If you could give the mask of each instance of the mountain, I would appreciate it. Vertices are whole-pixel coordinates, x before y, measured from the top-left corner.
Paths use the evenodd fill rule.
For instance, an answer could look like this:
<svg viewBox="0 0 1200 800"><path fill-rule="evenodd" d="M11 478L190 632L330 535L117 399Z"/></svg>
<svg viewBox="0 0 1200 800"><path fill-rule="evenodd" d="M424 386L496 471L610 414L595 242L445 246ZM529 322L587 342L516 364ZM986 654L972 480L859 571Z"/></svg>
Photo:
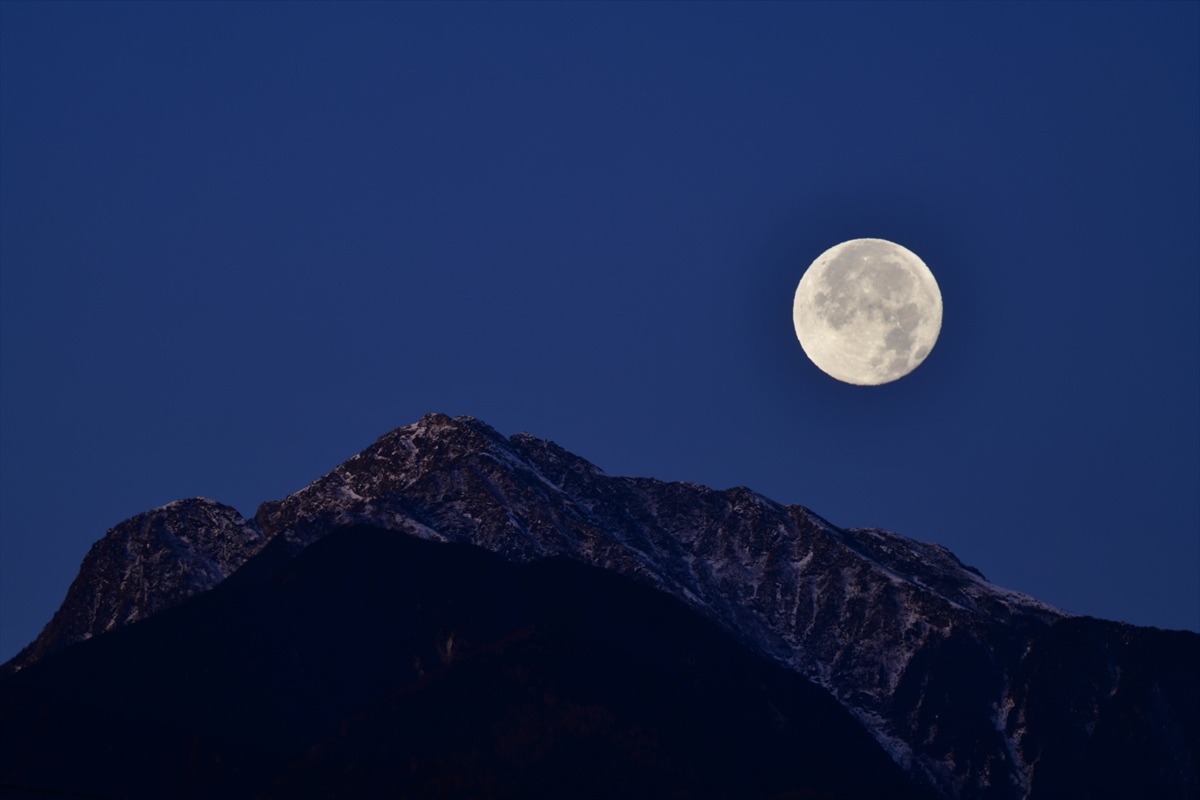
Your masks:
<svg viewBox="0 0 1200 800"><path fill-rule="evenodd" d="M1075 617L1021 594L995 586L944 548L873 529L840 529L800 506L783 506L742 487L720 491L690 484L611 476L556 445L522 433L506 438L478 420L431 415L380 438L374 445L287 499L263 504L252 523L230 515L223 530L241 538L245 564L216 588L165 613L147 600L207 589L172 576L199 574L195 569L142 569L135 547L122 567L129 580L97 579L86 560L80 576L92 603L67 603L20 662L31 667L0 685L2 697L32 683L77 652L113 652L137 630L200 612L213 597L274 581L314 548L352 528L483 549L514 565L582 564L672 599L754 658L821 689L917 784L944 797L976 798L1144 796L1190 798L1200 795L1200 636ZM289 767L289 774L311 776L384 743L402 753L416 745L381 734L412 699L403 692L386 700L379 685L352 722L347 716L324 746L308 740L318 761ZM154 550L190 564L216 558L211 548L228 537L180 534L191 547ZM150 620L35 662L81 630L96 634L155 611ZM335 717L326 715L306 729L311 738ZM298 614L287 630L309 626L311 614ZM250 638L215 648L240 652ZM782 713L782 725L799 725L796 717ZM137 617L109 610L137 607ZM556 664L577 663L558 653ZM454 663L445 674L464 675Z"/></svg>

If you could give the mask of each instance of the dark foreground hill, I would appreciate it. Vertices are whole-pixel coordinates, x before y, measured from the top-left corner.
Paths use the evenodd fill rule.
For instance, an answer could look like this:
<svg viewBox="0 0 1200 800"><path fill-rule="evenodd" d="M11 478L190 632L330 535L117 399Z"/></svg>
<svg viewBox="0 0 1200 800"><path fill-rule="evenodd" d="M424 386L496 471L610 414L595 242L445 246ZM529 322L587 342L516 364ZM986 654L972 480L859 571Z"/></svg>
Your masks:
<svg viewBox="0 0 1200 800"><path fill-rule="evenodd" d="M928 798L838 702L799 675L752 652L674 599L611 573L559 558L518 565L470 546L427 542L366 526L333 532L279 568L230 582L152 619L60 652L0 683L1 775L8 786L119 797L759 797Z"/></svg>

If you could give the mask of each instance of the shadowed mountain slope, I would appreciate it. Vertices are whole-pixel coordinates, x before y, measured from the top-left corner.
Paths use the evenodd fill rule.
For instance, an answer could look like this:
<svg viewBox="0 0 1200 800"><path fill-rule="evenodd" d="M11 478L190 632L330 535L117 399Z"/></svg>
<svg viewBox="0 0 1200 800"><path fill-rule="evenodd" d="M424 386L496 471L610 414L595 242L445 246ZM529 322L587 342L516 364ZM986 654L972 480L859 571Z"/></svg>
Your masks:
<svg viewBox="0 0 1200 800"><path fill-rule="evenodd" d="M342 796L471 797L927 797L838 703L794 672L754 654L674 599L604 571L559 558L515 565L477 548L426 542L373 528L337 530L262 579L233 581L145 622L64 651L0 683L0 780L10 785L128 797L309 797Z"/></svg>

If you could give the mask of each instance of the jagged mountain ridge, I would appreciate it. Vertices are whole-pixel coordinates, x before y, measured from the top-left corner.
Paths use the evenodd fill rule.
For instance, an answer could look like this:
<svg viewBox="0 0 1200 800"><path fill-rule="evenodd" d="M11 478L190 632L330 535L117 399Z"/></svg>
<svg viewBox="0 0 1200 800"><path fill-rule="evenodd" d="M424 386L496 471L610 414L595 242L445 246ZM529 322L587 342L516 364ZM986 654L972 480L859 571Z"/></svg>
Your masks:
<svg viewBox="0 0 1200 800"><path fill-rule="evenodd" d="M1200 699L1172 682L1163 687L1122 677L1129 628L1106 622L1088 636L1078 635L1084 623L1032 598L994 586L943 548L878 530L841 530L801 506L783 506L744 488L717 491L690 484L611 476L551 443L521 433L507 439L477 419L432 415L390 433L328 474L283 501L264 503L247 531L258 530L278 563L341 526L367 524L427 539L474 544L517 562L561 555L634 578L684 601L752 649L825 686L908 771L949 797L1053 797L1054 776L1087 767L1101 773L1124 767L1093 752L1092 739L1117 714L1132 715L1129 730L1171 744L1138 768L1180 775L1176 796L1193 797L1199 748L1187 715L1200 710ZM1057 696L1041 690L1057 678L1046 673L1047 658L1062 669L1083 669L1095 678L1080 685L1070 706L1059 709ZM1142 700L1156 692L1174 692L1167 714L1151 719ZM1052 738L1030 729L1065 714L1071 717ZM1081 642L1063 656L1063 641Z"/></svg>

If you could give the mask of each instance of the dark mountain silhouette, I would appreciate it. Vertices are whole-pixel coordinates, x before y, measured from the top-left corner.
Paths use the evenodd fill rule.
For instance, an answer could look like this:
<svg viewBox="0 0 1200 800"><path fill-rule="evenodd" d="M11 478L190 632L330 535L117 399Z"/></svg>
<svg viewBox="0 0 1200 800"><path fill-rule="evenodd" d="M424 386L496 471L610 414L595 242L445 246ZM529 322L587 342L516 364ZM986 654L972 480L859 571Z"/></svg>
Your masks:
<svg viewBox="0 0 1200 800"><path fill-rule="evenodd" d="M545 796L897 796L924 791L961 798L1196 797L1200 792L1200 636L1076 617L990 582L942 548L878 530L841 530L801 506L782 506L752 492L611 476L551 443L521 433L507 439L477 420L432 415L390 434L297 494L262 506L252 523L222 512L181 517L180 510L222 508L208 501L189 501L142 515L189 545L179 557L184 564L207 563L218 545L246 562L213 590L187 579L198 570L162 568L179 547L153 547L154 569L137 547L96 545L54 623L7 668L18 673L0 681L5 747L0 779L14 784L52 773L73 752L92 766L79 774L121 779L118 754L154 766L156 784L177 794L247 792L293 797L341 786L422 796ZM573 590L588 585L617 615L603 618ZM333 565L354 562L363 580L350 582ZM105 741L110 757L86 754L88 741ZM488 593L453 576L475 570ZM389 589L388 568L412 590ZM881 750L900 772L873 766ZM414 578L397 559L424 566Z"/></svg>
<svg viewBox="0 0 1200 800"><path fill-rule="evenodd" d="M752 653L673 598L610 573L558 557L516 565L478 548L427 542L375 528L359 527L334 532L275 571L226 585L140 624L66 650L0 684L5 749L0 766L8 784L127 797L243 796L590 797L926 797L840 704L794 672Z"/></svg>

